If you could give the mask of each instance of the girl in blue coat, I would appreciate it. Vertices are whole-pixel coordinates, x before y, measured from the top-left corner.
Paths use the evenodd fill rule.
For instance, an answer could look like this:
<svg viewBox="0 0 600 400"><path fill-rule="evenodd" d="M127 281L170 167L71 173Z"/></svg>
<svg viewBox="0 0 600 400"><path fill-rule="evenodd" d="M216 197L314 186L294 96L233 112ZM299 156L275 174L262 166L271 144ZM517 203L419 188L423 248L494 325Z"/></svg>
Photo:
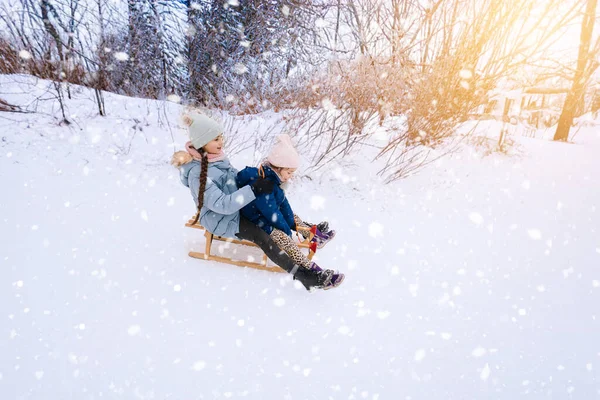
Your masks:
<svg viewBox="0 0 600 400"><path fill-rule="evenodd" d="M274 184L274 189L272 193L263 193L256 195L256 199L243 207L241 211L241 215L268 233L278 246L282 249L298 264L307 269L315 271L323 271L317 264L308 259L301 251L292 237L292 230L296 230L296 226L304 224L300 218L293 213L282 186L292 177L299 165L299 156L294 148L289 135L278 135L275 144L271 150L265 163L258 168L247 167L238 173L236 181L238 187L245 187L261 180L268 180ZM315 238L321 246L334 237L335 231L323 233L317 229ZM330 270L323 270L331 276L331 286L327 288L339 286L344 279L344 275Z"/></svg>
<svg viewBox="0 0 600 400"><path fill-rule="evenodd" d="M303 268L282 251L268 234L254 223L240 215L239 209L255 200L257 196L273 194L274 183L267 179L256 179L249 185L238 188L235 181L238 171L232 167L223 150L223 129L221 124L205 115L197 113L190 113L183 118L189 129L190 141L186 145L187 152L179 151L173 157L172 164L180 169L181 182L189 188L198 210L195 223L199 218L202 226L215 235L248 240L258 245L272 261L291 274L309 290L331 287L331 274L321 271Z"/></svg>

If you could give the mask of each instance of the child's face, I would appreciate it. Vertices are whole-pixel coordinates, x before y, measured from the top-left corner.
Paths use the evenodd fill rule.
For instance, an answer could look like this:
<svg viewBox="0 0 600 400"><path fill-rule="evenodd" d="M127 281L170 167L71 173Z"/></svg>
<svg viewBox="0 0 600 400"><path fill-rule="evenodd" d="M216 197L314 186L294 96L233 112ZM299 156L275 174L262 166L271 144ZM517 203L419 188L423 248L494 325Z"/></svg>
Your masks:
<svg viewBox="0 0 600 400"><path fill-rule="evenodd" d="M286 182L293 177L293 176L296 171L296 169L294 168L281 168L280 171L279 175L280 175L282 182Z"/></svg>
<svg viewBox="0 0 600 400"><path fill-rule="evenodd" d="M221 152L223 145L223 135L221 134L214 139L208 143L203 147L204 151L210 154L218 154Z"/></svg>

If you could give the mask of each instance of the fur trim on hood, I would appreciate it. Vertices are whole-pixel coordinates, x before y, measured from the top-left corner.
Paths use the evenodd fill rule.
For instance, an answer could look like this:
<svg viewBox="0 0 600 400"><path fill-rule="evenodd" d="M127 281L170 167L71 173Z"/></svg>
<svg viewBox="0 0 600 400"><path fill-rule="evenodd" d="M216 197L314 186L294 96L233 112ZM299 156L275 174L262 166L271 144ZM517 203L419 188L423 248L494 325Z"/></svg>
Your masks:
<svg viewBox="0 0 600 400"><path fill-rule="evenodd" d="M193 158L187 151L177 151L173 156L171 160L171 165L172 165L177 168L181 167L181 166L190 162L194 159Z"/></svg>

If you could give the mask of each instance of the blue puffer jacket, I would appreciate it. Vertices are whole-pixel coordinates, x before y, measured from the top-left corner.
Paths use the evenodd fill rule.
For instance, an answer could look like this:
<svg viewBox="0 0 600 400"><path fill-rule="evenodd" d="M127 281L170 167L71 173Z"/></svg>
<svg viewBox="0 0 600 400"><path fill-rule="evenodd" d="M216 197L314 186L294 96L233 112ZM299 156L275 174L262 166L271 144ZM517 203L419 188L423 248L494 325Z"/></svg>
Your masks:
<svg viewBox="0 0 600 400"><path fill-rule="evenodd" d="M292 234L292 229L295 229L294 214L286 198L283 190L280 186L281 180L274 170L267 166L263 166L266 179L272 180L275 184L274 190L272 194L262 194L257 196L256 200L245 206L241 211L242 215L249 220L260 227L269 234L276 228L291 236ZM238 187L242 187L253 183L259 176L259 172L257 168L251 167L247 167L237 174L236 182Z"/></svg>
<svg viewBox="0 0 600 400"><path fill-rule="evenodd" d="M216 235L231 238L235 238L239 230L240 215L239 210L256 198L249 185L238 190L236 183L237 170L231 166L229 159L208 163L208 175L200 217L200 224L210 232ZM197 207L198 201L198 194L200 183L201 163L195 160L180 167L180 178L182 183L189 188Z"/></svg>

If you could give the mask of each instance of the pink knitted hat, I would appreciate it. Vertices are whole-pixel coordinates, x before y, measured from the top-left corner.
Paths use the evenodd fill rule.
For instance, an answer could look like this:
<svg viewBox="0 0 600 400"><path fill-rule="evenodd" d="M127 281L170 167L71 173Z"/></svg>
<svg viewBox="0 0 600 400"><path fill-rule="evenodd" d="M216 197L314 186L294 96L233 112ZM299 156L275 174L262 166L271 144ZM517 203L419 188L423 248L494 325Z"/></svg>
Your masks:
<svg viewBox="0 0 600 400"><path fill-rule="evenodd" d="M300 158L292 143L291 138L286 134L281 134L276 137L276 141L267 157L267 161L274 166L284 168L298 168L300 164Z"/></svg>

